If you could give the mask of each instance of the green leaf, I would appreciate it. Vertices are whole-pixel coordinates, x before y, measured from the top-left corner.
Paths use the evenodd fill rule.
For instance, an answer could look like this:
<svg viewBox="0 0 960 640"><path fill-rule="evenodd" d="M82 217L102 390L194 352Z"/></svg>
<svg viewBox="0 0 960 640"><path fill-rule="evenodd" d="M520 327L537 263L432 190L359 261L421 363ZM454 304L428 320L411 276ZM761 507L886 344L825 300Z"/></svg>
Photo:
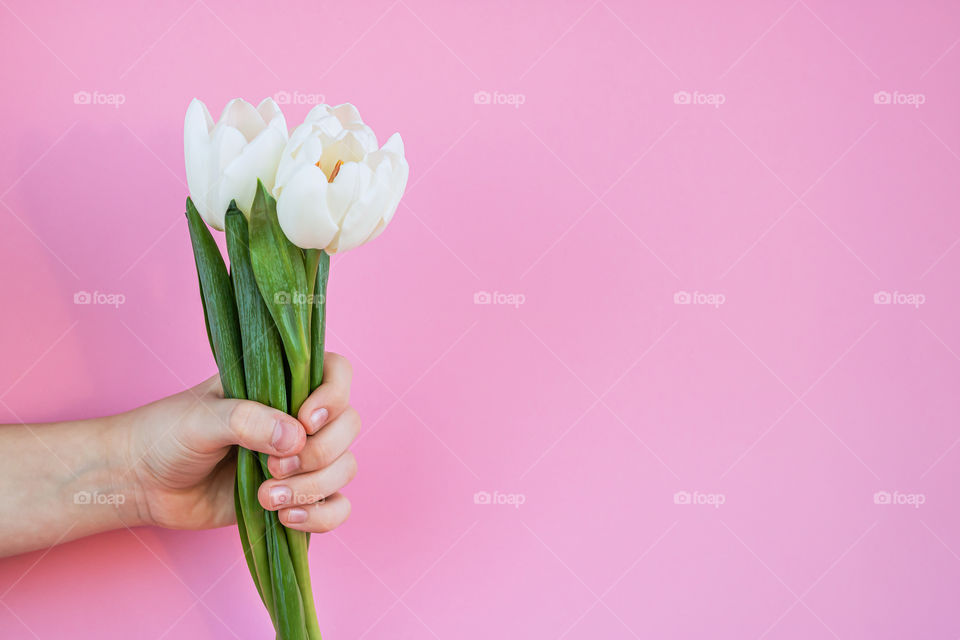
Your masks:
<svg viewBox="0 0 960 640"><path fill-rule="evenodd" d="M204 318L204 321L206 333L211 352L216 361L216 353L210 328L210 325L208 315L206 308L206 304L201 293L201 300ZM198 285L202 293L202 285L200 285L199 274L198 275Z"/></svg>
<svg viewBox="0 0 960 640"><path fill-rule="evenodd" d="M309 533L302 531L284 527L293 568L297 578L304 612L304 620L309 640L320 640L321 636L315 606L308 561Z"/></svg>
<svg viewBox="0 0 960 640"><path fill-rule="evenodd" d="M267 192L260 181L251 210L249 230L250 254L253 271L262 296L277 326L289 360L307 361L307 328L309 321L309 306L307 302L307 280L301 250L289 241L284 234L277 219L276 202Z"/></svg>
<svg viewBox="0 0 960 640"><path fill-rule="evenodd" d="M231 266L231 274L239 311L247 392L249 398L283 411L287 410L286 378L282 341L273 319L257 284L250 256L248 224L241 211L232 203L226 214L226 237ZM311 640L320 637L311 585L306 551L307 545L306 533L286 528L278 523L278 535L285 538L285 552L283 545L273 543L262 537L262 550L254 543L252 551L270 559L270 566L291 567L301 602L301 614L305 632ZM244 506L245 515L261 524L271 517L265 515L257 499L257 488L264 478L270 478L266 454L259 454L259 469L251 469L254 454L242 449L241 455L248 454L243 465L238 465L238 478L256 476L258 481L240 494L250 502ZM271 586L270 601L267 607L272 613L277 606L272 584L275 576L260 576L260 579ZM278 628L282 639L289 630ZM259 560L256 564L259 574L262 564ZM276 626L279 617L271 613ZM281 601L279 607L293 605ZM256 532L248 531L252 538L257 536ZM261 535L271 535L267 531L261 530ZM277 553L285 554L289 557L277 557Z"/></svg>
<svg viewBox="0 0 960 640"><path fill-rule="evenodd" d="M186 202L186 214L198 274L206 321L225 396L231 398L244 398L246 393L243 370L240 328L231 282L218 247L205 223L204 223L189 197Z"/></svg>
<svg viewBox="0 0 960 640"><path fill-rule="evenodd" d="M234 504L239 534L242 550L252 578L255 584L258 593L265 604L264 595L256 569L253 555L250 546L246 525L243 514L240 497L239 475L235 475L235 479Z"/></svg>
<svg viewBox="0 0 960 640"><path fill-rule="evenodd" d="M268 543L264 510L258 501L258 489L264 480L256 453L239 446L237 459L235 500L238 504L237 513L238 526L247 556L247 561L264 604L276 625L276 613L268 548Z"/></svg>
<svg viewBox="0 0 960 640"><path fill-rule="evenodd" d="M318 271L316 275L313 297L311 328L311 361L310 386L311 390L316 389L322 383L325 342L326 294L329 271L330 257L325 251L320 251Z"/></svg>
<svg viewBox="0 0 960 640"><path fill-rule="evenodd" d="M279 640L308 640L300 591L294 567L292 563L284 528L280 523L276 511L263 511L266 519L268 549L271 563L271 572L276 615L276 628Z"/></svg>
<svg viewBox="0 0 960 640"><path fill-rule="evenodd" d="M283 348L280 336L256 282L250 258L248 224L242 212L232 203L225 216L227 246L231 267L230 273L238 307L244 358L245 380L248 398L282 411L288 412Z"/></svg>

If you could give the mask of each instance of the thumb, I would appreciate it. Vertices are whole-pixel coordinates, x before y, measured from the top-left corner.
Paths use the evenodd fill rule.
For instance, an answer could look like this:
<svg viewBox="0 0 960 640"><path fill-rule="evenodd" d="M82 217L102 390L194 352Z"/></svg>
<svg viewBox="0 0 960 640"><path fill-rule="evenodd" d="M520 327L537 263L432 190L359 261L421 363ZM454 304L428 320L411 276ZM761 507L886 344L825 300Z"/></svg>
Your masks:
<svg viewBox="0 0 960 640"><path fill-rule="evenodd" d="M236 444L252 450L284 457L298 454L306 442L306 433L303 426L294 418L280 411L253 401L230 399L212 399L201 403L206 410L201 412L197 421L193 421L190 435L191 445L202 453L212 453L228 446Z"/></svg>

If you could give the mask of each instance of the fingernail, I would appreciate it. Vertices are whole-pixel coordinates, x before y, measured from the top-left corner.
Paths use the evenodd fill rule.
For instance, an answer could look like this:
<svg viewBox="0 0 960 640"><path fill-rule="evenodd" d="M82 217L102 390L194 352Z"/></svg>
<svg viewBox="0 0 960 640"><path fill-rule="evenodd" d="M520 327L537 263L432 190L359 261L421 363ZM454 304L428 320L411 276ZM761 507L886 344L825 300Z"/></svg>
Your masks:
<svg viewBox="0 0 960 640"><path fill-rule="evenodd" d="M286 420L279 419L276 424L272 437L271 444L276 450L281 452L290 450L297 443L297 435L296 430L301 427Z"/></svg>
<svg viewBox="0 0 960 640"><path fill-rule="evenodd" d="M286 513L286 520L291 523L302 523L306 522L308 516L307 511L301 508L291 508Z"/></svg>
<svg viewBox="0 0 960 640"><path fill-rule="evenodd" d="M289 502L292 497L292 491L287 486L276 486L271 488L269 492L270 501L275 506L280 506Z"/></svg>
<svg viewBox="0 0 960 640"><path fill-rule="evenodd" d="M285 475L290 474L300 469L301 463L298 455L285 458L279 458L277 464L278 470L281 475Z"/></svg>
<svg viewBox="0 0 960 640"><path fill-rule="evenodd" d="M311 415L311 422L314 427L318 429L323 426L326 421L328 417L328 410L325 408L321 408L314 411Z"/></svg>

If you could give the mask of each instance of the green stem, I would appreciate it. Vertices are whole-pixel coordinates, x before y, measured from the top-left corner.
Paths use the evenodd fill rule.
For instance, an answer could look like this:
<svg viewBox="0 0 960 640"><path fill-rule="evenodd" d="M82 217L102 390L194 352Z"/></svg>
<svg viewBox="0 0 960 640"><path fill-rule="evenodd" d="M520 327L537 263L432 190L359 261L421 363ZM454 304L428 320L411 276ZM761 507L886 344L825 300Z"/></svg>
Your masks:
<svg viewBox="0 0 960 640"><path fill-rule="evenodd" d="M313 305L311 311L311 328L310 337L311 341L310 382L311 389L315 389L322 383L325 345L326 296L329 274L330 256L325 252L320 252L314 288L312 289L313 295Z"/></svg>
<svg viewBox="0 0 960 640"><path fill-rule="evenodd" d="M320 640L321 636L316 612L310 577L307 550L307 533L284 527L289 548L290 558L299 588L304 615L303 615L309 640ZM309 360L302 360L295 363L291 362L291 414L295 416L310 392L310 371ZM302 345L308 350L309 345Z"/></svg>
<svg viewBox="0 0 960 640"><path fill-rule="evenodd" d="M327 265L329 258L325 252L311 249L305 252L305 263L308 286L307 291L310 295L311 312L308 316L307 335L310 343L304 342L300 346L307 355L306 363L302 361L291 367L291 413L296 416L303 402L316 385L312 384L314 361L319 358L322 372L323 314L320 315L320 321L311 329L314 313L318 303L322 306L324 297L317 299L315 287L322 283L321 297L325 295L326 281L326 269L321 275L322 281L318 281L318 267L322 264ZM321 640L321 637L312 588L308 558L309 536L308 532L285 528L291 560L300 590L306 628L309 640ZM316 346L315 333L319 329L321 350L319 356L315 351Z"/></svg>
<svg viewBox="0 0 960 640"><path fill-rule="evenodd" d="M290 415L297 416L300 408L310 393L309 366L309 356L296 362L290 361L291 379L290 408Z"/></svg>
<svg viewBox="0 0 960 640"><path fill-rule="evenodd" d="M316 249L307 249L305 252L305 270L307 278L307 292L313 292L314 290L315 282L321 257L326 252Z"/></svg>
<svg viewBox="0 0 960 640"><path fill-rule="evenodd" d="M266 525L263 509L259 503L257 495L259 487L265 478L259 471L257 454L242 447L238 449L236 477L237 501L240 507L237 512L238 525L247 531L241 535L249 546L250 557L254 560L250 571L255 573L255 582L272 621L276 624L275 601L268 554Z"/></svg>
<svg viewBox="0 0 960 640"><path fill-rule="evenodd" d="M272 511L264 511L266 522L266 537L269 556L276 615L275 623L278 636L283 640L307 640L307 635L301 598L301 591L292 562L284 526L280 523L277 513Z"/></svg>
<svg viewBox="0 0 960 640"><path fill-rule="evenodd" d="M308 558L308 534L302 531L285 528L291 559L299 588L304 612L304 619L309 640L322 640L313 595Z"/></svg>
<svg viewBox="0 0 960 640"><path fill-rule="evenodd" d="M234 504L238 527L239 535L243 552L252 578L255 584L257 591L265 605L267 601L264 597L264 592L261 586L261 582L256 570L254 559L250 543L240 498L241 487L239 481L239 469L235 478Z"/></svg>

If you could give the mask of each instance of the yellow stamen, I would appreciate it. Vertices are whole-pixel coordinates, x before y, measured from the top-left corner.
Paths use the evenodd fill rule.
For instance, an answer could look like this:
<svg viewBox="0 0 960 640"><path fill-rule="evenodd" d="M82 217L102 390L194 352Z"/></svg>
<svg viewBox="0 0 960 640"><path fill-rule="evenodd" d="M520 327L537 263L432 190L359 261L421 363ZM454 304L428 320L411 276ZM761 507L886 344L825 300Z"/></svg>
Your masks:
<svg viewBox="0 0 960 640"><path fill-rule="evenodd" d="M337 176L342 165L343 164L343 160L338 160L335 166L328 179L328 183L332 183Z"/></svg>

